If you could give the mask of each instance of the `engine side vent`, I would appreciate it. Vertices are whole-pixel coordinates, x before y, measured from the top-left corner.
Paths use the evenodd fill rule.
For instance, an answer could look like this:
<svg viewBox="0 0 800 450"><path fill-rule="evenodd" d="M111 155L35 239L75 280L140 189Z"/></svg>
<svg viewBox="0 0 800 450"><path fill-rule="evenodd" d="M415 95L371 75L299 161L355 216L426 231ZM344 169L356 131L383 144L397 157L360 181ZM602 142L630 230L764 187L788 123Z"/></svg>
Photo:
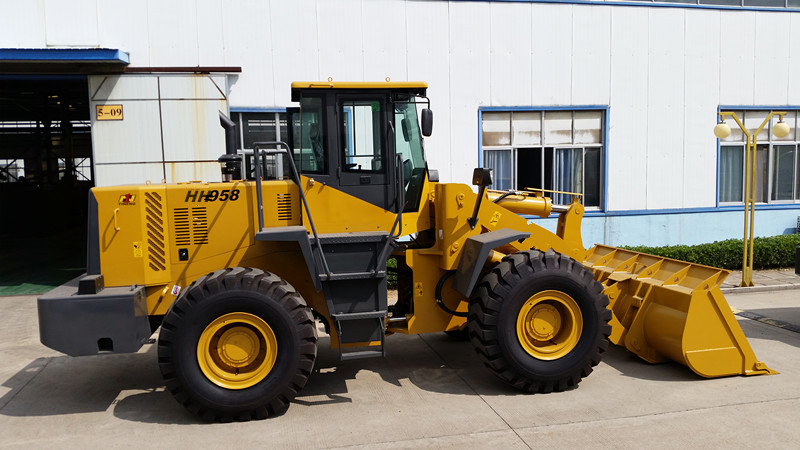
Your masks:
<svg viewBox="0 0 800 450"><path fill-rule="evenodd" d="M292 221L292 195L287 193L277 193L277 204L278 220Z"/></svg>
<svg viewBox="0 0 800 450"><path fill-rule="evenodd" d="M207 207L192 207L192 226L193 244L208 244L208 228Z"/></svg>
<svg viewBox="0 0 800 450"><path fill-rule="evenodd" d="M162 271L166 269L166 254L164 238L164 228L163 205L161 196L156 192L145 192L145 214L148 257L149 267L155 271Z"/></svg>
<svg viewBox="0 0 800 450"><path fill-rule="evenodd" d="M173 226L176 246L187 246L191 244L191 230L189 216L189 208L175 208L173 211Z"/></svg>

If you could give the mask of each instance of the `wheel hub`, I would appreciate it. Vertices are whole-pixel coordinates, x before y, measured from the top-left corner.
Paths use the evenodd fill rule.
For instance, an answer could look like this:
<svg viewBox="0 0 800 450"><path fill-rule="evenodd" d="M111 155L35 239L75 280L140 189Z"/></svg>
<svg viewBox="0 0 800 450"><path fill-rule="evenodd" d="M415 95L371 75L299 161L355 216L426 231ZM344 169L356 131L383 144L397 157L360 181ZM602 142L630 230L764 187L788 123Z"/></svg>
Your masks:
<svg viewBox="0 0 800 450"><path fill-rule="evenodd" d="M243 367L254 361L259 355L259 349L261 344L255 332L249 328L244 326L236 326L223 332L219 339L217 346L219 359L223 363L233 367Z"/></svg>
<svg viewBox="0 0 800 450"><path fill-rule="evenodd" d="M248 313L234 312L219 317L209 324L198 339L197 350L198 363L203 374L216 385L229 389L245 389L262 381L270 372L277 358L277 340L271 327L260 317Z"/></svg>
<svg viewBox="0 0 800 450"><path fill-rule="evenodd" d="M526 331L537 340L542 341L546 341L552 339L558 332L561 326L561 317L557 309L550 305L545 303L539 303L533 307L529 313L526 322Z"/></svg>
<svg viewBox="0 0 800 450"><path fill-rule="evenodd" d="M579 306L572 297L561 291L549 290L540 292L530 297L523 305L518 314L517 321L517 336L520 344L527 353L535 358L543 360L554 360L565 356L574 349L580 339L583 327L582 315Z"/></svg>

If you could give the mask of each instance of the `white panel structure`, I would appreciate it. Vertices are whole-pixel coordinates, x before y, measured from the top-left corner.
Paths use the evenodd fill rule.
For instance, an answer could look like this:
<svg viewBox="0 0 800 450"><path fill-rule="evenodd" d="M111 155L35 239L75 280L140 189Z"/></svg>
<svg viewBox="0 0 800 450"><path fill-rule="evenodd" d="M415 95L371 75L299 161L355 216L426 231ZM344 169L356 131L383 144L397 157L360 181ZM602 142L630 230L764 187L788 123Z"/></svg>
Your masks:
<svg viewBox="0 0 800 450"><path fill-rule="evenodd" d="M95 170L95 186L114 186L130 184L142 184L147 182L156 183L160 183L163 178L164 168L162 163L152 163L124 164L113 163L109 164L96 165Z"/></svg>
<svg viewBox="0 0 800 450"><path fill-rule="evenodd" d="M533 104L538 105L568 105L573 103L571 98L573 31L573 5L541 4L534 4L532 13L533 55Z"/></svg>
<svg viewBox="0 0 800 450"><path fill-rule="evenodd" d="M439 170L441 181L451 180L450 155L452 130L450 126L449 63L449 33L448 4L444 2L422 2L414 4L414 10L409 12L408 28L408 80L426 81L429 86L429 95L434 113L434 122L433 135L425 141L426 158L430 168ZM475 145L469 150L461 150L465 158L477 151ZM478 134L473 127L473 133Z"/></svg>
<svg viewBox="0 0 800 450"><path fill-rule="evenodd" d="M609 101L610 69L611 9L603 6L590 6L574 9L573 16L573 39L571 96L572 104L581 105L606 105Z"/></svg>
<svg viewBox="0 0 800 450"><path fill-rule="evenodd" d="M682 208L705 207L716 203L716 140L712 132L716 119L716 107L719 103L719 91L715 87L719 84L720 64L720 16L718 11L706 10L686 11L685 90L683 164L684 183Z"/></svg>
<svg viewBox="0 0 800 450"><path fill-rule="evenodd" d="M790 16L767 13L757 12L755 16L755 53L754 96L761 105L785 105L788 97L789 80L790 32Z"/></svg>
<svg viewBox="0 0 800 450"><path fill-rule="evenodd" d="M612 15L611 44L610 122L607 151L608 166L606 172L608 190L606 194L608 210L646 209L646 174L648 123L648 112L646 103L641 100L647 98L648 88L648 21L649 11L644 8L615 8Z"/></svg>
<svg viewBox="0 0 800 450"><path fill-rule="evenodd" d="M475 33L475 30L485 29L490 15L490 5L486 3L466 2L452 5L449 12L450 22L450 117L450 162L452 179L470 181L473 169L479 165L477 152L465 152L461 149L477 149L477 110L490 98L490 67L487 63L490 59L490 41L484 33Z"/></svg>
<svg viewBox="0 0 800 450"><path fill-rule="evenodd" d="M225 150L224 132L219 123L219 111L227 112L225 77L219 76L192 75L124 75L120 76L90 76L90 93L92 116L92 135L96 180L97 186L138 183L148 180L158 182L163 179L170 183L196 180L213 181L220 179L219 166L216 160ZM98 120L96 108L103 105L118 105L122 108L123 120ZM158 175L154 175L154 166L159 168Z"/></svg>
<svg viewBox="0 0 800 450"><path fill-rule="evenodd" d="M220 75L196 76L177 76L163 75L158 77L158 82L160 99L165 100L181 100L185 99L198 100L216 100L220 101L225 100L225 77Z"/></svg>
<svg viewBox="0 0 800 450"><path fill-rule="evenodd" d="M584 2L401 0L138 0L41 0L24 2L0 0L0 47L46 49L55 47L108 48L129 52L131 68L219 66L240 66L243 72L226 76L149 74L88 77L92 105L122 104L124 121L99 121L92 115L97 185L108 184L219 179L216 159L224 150L224 136L216 115L230 106L244 114L290 107L290 82L319 80L354 81L427 81L434 116L434 135L425 142L429 167L439 170L441 182L468 182L472 168L479 164L481 138L478 111L485 107L515 109L515 144L542 132L551 147L574 144L550 144L549 125L526 123L524 109L545 110L594 105L608 112L604 138L603 205L611 214L596 221L593 233L608 237L637 236L666 242L686 238L687 230L659 230L668 227L690 227L690 220L670 218L663 210L691 210L694 221L701 216L696 209L716 208L719 159L712 131L719 106L800 109L800 14L792 10L686 4L678 2ZM782 212L796 210L783 202Z"/></svg>
<svg viewBox="0 0 800 450"><path fill-rule="evenodd" d="M318 28L319 36L318 42L319 52L320 78L325 79L331 77L335 80L343 81L348 80L364 80L363 44L364 38L362 27L361 0L340 0L335 2L321 1L317 3Z"/></svg>
<svg viewBox="0 0 800 450"><path fill-rule="evenodd" d="M787 56L789 61L789 67L788 74L789 80L796 80L800 79L800 14L792 14L790 17L790 32L787 39L789 43L789 52ZM800 104L800 83L794 82L790 82L788 88L788 104L796 105Z"/></svg>
<svg viewBox="0 0 800 450"><path fill-rule="evenodd" d="M289 2L280 0L270 2L270 12L271 16L270 27L273 42L272 49L271 71L273 79L275 99L273 103L262 104L261 106L285 106L290 105L290 84L294 81L322 80L319 67L318 28L315 0L297 0ZM248 75L243 72L240 77Z"/></svg>
<svg viewBox="0 0 800 450"><path fill-rule="evenodd" d="M723 38L721 46L720 69L720 104L725 105L752 105L757 104L754 93L755 27L755 13L750 11L721 11L721 24L720 31Z"/></svg>
<svg viewBox="0 0 800 450"><path fill-rule="evenodd" d="M223 65L224 57L224 35L221 19L223 12L222 0L197 0L197 33L198 65L203 66L219 66Z"/></svg>
<svg viewBox="0 0 800 450"><path fill-rule="evenodd" d="M45 0L45 17L47 46L76 47L98 47L98 29L96 0L72 0L68 2L59 0Z"/></svg>
<svg viewBox="0 0 800 450"><path fill-rule="evenodd" d="M98 165L113 163L136 163L162 161L162 143L160 131L160 113L157 99L147 101L131 100L107 100L96 96L92 101L92 137L94 152L94 163ZM99 105L122 105L123 120L97 121L95 109Z"/></svg>
<svg viewBox="0 0 800 450"><path fill-rule="evenodd" d="M650 56L648 78L647 190L647 209L680 208L683 197L683 174L682 167L684 131L684 40L685 12L681 9L662 10L650 9L649 42Z"/></svg>
<svg viewBox="0 0 800 450"><path fill-rule="evenodd" d="M45 4L41 2L20 2L16 0L0 0L0 10L7 12L14 10L15 14L0 14L0 27L2 39L2 46L10 48L37 48L46 46L45 18Z"/></svg>
<svg viewBox="0 0 800 450"><path fill-rule="evenodd" d="M198 38L197 3L193 0L176 0L167 2L148 2L148 24L151 65L172 67L179 66L197 66L199 62L198 47Z"/></svg>
<svg viewBox="0 0 800 450"><path fill-rule="evenodd" d="M127 77L113 76L91 76L89 80L89 92L91 103L92 135L94 154L93 158L98 176L102 171L101 166L105 164L118 163L136 163L162 161L158 98L158 81L156 77L134 76ZM122 105L123 120L97 121L96 110L97 105ZM127 182L141 182L140 178Z"/></svg>
<svg viewBox="0 0 800 450"><path fill-rule="evenodd" d="M272 44L272 24L274 20L270 20L269 3L261 0L250 0L246 1L237 1L236 4L226 3L223 10L222 23L224 34L225 66L242 66L242 73L229 78L229 100L238 107L262 107L275 106L275 95L276 87L273 81L274 66L271 58ZM309 12L300 10L295 13L307 18ZM282 40L292 39L289 35L283 35ZM278 17L275 21L284 20Z"/></svg>
<svg viewBox="0 0 800 450"><path fill-rule="evenodd" d="M490 45L490 85L491 95L489 104L493 106L500 105L516 105L525 106L532 105L533 82L532 73L533 68L532 15L532 4L491 3Z"/></svg>
<svg viewBox="0 0 800 450"><path fill-rule="evenodd" d="M363 1L362 6L362 26L364 35L363 50L363 80L382 80L389 76L391 80L398 81L407 80L407 64L406 57L407 53L406 2L401 0L379 1Z"/></svg>
<svg viewBox="0 0 800 450"><path fill-rule="evenodd" d="M148 22L148 12L147 3L141 2L132 2L128 0L105 0L97 3L98 26L98 34L101 47L116 48L128 52L131 66L145 67L150 66L150 56L148 28L141 25Z"/></svg>

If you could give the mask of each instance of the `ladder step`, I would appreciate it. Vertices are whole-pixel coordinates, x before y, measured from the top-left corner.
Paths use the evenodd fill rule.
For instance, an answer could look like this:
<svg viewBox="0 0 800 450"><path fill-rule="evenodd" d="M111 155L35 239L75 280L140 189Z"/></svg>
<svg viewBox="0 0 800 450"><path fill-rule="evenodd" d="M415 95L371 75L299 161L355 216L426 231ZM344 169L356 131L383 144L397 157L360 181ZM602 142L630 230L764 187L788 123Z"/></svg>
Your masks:
<svg viewBox="0 0 800 450"><path fill-rule="evenodd" d="M337 233L321 234L318 235L319 239L323 245L328 244L342 244L365 243L374 243L381 242L387 239L389 236L388 232L374 232Z"/></svg>
<svg viewBox="0 0 800 450"><path fill-rule="evenodd" d="M384 310L382 311L370 311L366 312L344 313L337 313L331 314L332 318L337 321L359 320L363 319L382 318L386 317L388 311Z"/></svg>
<svg viewBox="0 0 800 450"><path fill-rule="evenodd" d="M368 279L373 278L378 279L386 277L386 271L380 271L374 272L370 271L368 272L348 272L332 273L329 275L323 273L319 274L320 279L327 281L353 280L354 279Z"/></svg>
<svg viewBox="0 0 800 450"><path fill-rule="evenodd" d="M345 361L346 360L363 359L367 358L384 357L384 352L381 350L366 350L362 351L358 351L342 353L341 356L341 360Z"/></svg>

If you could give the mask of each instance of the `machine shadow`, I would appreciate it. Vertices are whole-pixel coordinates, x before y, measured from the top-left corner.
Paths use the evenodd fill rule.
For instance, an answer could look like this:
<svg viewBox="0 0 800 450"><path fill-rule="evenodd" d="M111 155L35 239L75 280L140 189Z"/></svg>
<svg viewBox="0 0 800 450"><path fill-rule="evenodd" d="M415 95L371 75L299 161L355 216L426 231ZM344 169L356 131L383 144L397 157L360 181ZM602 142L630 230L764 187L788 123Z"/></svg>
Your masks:
<svg viewBox="0 0 800 450"><path fill-rule="evenodd" d="M130 354L77 357L61 356L36 359L2 384L10 389L0 400L0 415L19 417L35 417L93 413L112 411L115 416L127 420L176 424L199 423L197 419L173 400L171 395L165 391L156 362L156 345L150 345L138 353ZM147 399L142 403L137 403L136 399Z"/></svg>
<svg viewBox="0 0 800 450"><path fill-rule="evenodd" d="M149 345L137 354L73 357L62 356L36 359L2 385L11 389L0 400L0 414L15 417L52 416L110 411L117 418L133 422L185 425L205 423L176 402L165 389L157 364L156 345ZM526 395L502 382L483 366L470 343L454 339L442 333L423 335L394 335L387 338L385 358L339 361L338 350L330 347L330 338L321 332L315 368L303 390L298 394L293 403L309 407L354 402L348 384L353 382L362 371L373 372L384 382L397 387L412 385L420 390L437 393L472 396L501 396ZM605 364L627 377L665 382L696 382L704 379L678 363L648 364L622 348L612 345L604 355L600 368ZM781 339L756 322L744 319L740 324L749 338ZM784 341L796 346L800 340L788 334Z"/></svg>

